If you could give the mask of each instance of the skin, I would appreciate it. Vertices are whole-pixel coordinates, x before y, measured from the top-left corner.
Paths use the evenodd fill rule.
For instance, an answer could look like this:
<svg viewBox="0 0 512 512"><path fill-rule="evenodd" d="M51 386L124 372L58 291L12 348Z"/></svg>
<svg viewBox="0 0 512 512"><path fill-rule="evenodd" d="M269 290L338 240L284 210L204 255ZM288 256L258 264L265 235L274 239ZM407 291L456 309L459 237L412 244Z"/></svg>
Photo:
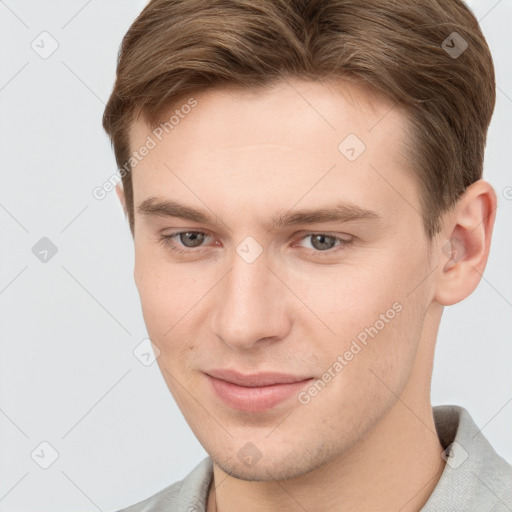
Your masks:
<svg viewBox="0 0 512 512"><path fill-rule="evenodd" d="M335 510L357 512L379 510L419 511L426 502L444 470L443 449L436 435L430 398L430 388L434 350L443 307L463 300L476 288L486 265L495 217L496 195L490 184L481 180L469 187L454 209L444 215L442 232L430 243L425 234L420 214L419 191L401 149L407 127L407 113L356 85L295 80L256 95L230 88L212 89L194 96L199 104L132 170L135 208L149 197L175 200L214 215L219 225L135 212L135 279L149 336L161 352L157 360L165 381L195 435L214 461L214 481L208 499L208 511ZM275 371L320 379L363 329L373 325L397 301L403 308L305 405L295 396L261 413L241 412L219 401L203 372L216 368L232 368L244 374ZM267 224L274 215L298 209L318 209L342 200L376 211L380 219L320 222L268 230ZM187 238L174 237L175 245L190 252L181 255L163 244L160 237L182 231L206 232L200 253ZM367 149L352 163L337 148L349 133L356 134ZM262 254L250 264L235 251L249 235L262 247ZM312 233L354 240L341 250L325 249L314 244ZM152 132L140 118L131 127L131 148L140 147ZM236 454L250 441L261 458L254 464L245 464ZM124 206L123 190L118 187L118 195Z"/></svg>

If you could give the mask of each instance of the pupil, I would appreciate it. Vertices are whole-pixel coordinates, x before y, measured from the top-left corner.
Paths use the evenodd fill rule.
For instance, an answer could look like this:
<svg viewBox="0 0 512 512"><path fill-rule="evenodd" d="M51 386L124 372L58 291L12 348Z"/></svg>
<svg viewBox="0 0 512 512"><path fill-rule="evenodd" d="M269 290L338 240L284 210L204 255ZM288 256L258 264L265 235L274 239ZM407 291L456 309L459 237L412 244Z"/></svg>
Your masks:
<svg viewBox="0 0 512 512"><path fill-rule="evenodd" d="M180 237L183 244L184 245L188 247L195 247L201 244L202 241L204 237L204 235L200 233L188 232L184 233L182 233ZM188 245L188 244L191 240L192 244L193 245ZM185 239L183 239L183 236L185 236Z"/></svg>
<svg viewBox="0 0 512 512"><path fill-rule="evenodd" d="M333 238L329 236L321 235L316 235L312 238L313 242L313 247L314 245L316 249L328 249L332 248L333 244L326 243L326 239L331 239L332 242ZM319 241L320 243L318 244L315 242Z"/></svg>

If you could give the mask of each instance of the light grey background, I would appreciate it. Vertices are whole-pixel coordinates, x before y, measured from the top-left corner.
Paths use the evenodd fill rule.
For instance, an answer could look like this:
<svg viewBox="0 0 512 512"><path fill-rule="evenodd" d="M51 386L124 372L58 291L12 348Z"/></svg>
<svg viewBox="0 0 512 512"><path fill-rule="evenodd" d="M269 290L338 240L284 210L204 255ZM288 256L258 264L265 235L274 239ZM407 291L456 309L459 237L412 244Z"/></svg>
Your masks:
<svg viewBox="0 0 512 512"><path fill-rule="evenodd" d="M94 198L91 190L106 181L116 170L115 158L101 126L102 112L113 85L118 47L124 34L146 2L141 0L19 1L0 2L1 63L0 88L1 116L0 146L2 183L0 191L1 261L0 282L1 332L0 375L0 512L111 511L135 503L186 475L206 454L192 434L176 406L155 364L145 367L131 352L147 336L133 279L133 243L114 191L101 201ZM490 128L484 177L492 183L498 194L498 214L488 266L476 292L462 303L446 308L439 334L432 388L432 404L457 404L465 406L498 452L512 463L512 266L512 175L511 171L512 69L512 0L474 0L469 3L479 18L495 59L498 86L496 111ZM48 237L59 251L44 264L31 251L42 237ZM46 440L58 453L58 459L46 470L37 465L51 462L51 449L39 444ZM31 48L32 41L40 53L51 50L53 37L59 48L45 60ZM52 36L39 36L45 30Z"/></svg>

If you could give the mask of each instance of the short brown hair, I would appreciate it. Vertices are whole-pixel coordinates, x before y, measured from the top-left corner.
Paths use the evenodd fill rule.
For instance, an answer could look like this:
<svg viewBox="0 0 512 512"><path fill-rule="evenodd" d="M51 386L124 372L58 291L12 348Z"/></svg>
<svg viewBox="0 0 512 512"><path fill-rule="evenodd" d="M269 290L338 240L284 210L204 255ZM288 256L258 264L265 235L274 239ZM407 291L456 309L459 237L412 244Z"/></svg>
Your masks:
<svg viewBox="0 0 512 512"><path fill-rule="evenodd" d="M368 86L406 109L411 126L409 136L412 143L409 160L419 187L424 228L430 240L439 232L441 215L455 205L468 186L482 177L485 142L496 99L494 66L489 48L474 15L461 0L151 0L134 22L123 39L118 56L116 81L103 115L103 127L110 136L119 168L125 167L130 158L129 130L139 115L153 128L161 122L166 111L184 97L216 86L233 85L254 92L288 78L319 80L335 77ZM134 234L134 210L131 171L122 174L130 229Z"/></svg>

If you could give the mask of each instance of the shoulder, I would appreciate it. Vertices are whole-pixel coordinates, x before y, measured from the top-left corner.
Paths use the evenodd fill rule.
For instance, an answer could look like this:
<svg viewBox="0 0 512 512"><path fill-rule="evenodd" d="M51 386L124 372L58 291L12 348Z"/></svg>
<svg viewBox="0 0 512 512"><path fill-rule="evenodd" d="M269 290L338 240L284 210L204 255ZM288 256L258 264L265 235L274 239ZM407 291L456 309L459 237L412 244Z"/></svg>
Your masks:
<svg viewBox="0 0 512 512"><path fill-rule="evenodd" d="M479 428L465 408L453 405L434 406L434 415L437 432L444 450L443 454L446 464L444 471L433 493L422 512L428 512L441 509L446 510L464 510L470 512L478 512L491 509L495 512L512 510L512 466L496 452L482 432L483 428Z"/></svg>
<svg viewBox="0 0 512 512"><path fill-rule="evenodd" d="M119 512L167 512L195 510L204 510L208 492L212 477L212 462L210 457L206 457L182 480L174 483L163 489L152 496L138 503L118 511Z"/></svg>

